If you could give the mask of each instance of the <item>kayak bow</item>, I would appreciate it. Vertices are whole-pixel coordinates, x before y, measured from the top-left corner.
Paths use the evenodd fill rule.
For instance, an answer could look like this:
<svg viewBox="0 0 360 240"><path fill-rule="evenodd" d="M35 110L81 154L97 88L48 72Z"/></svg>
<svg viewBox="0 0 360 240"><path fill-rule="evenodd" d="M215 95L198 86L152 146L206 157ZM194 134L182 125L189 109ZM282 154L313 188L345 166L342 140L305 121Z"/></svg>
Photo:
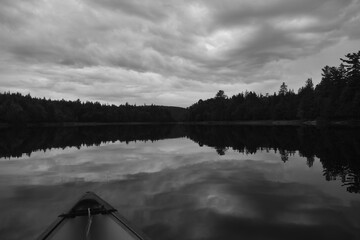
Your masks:
<svg viewBox="0 0 360 240"><path fill-rule="evenodd" d="M38 240L80 240L84 239L89 240L111 240L115 239L122 240L147 240L147 238L138 230L131 226L127 220L118 214L116 209L92 192L86 192L80 199L67 213L59 215L56 221L52 224L39 236Z"/></svg>

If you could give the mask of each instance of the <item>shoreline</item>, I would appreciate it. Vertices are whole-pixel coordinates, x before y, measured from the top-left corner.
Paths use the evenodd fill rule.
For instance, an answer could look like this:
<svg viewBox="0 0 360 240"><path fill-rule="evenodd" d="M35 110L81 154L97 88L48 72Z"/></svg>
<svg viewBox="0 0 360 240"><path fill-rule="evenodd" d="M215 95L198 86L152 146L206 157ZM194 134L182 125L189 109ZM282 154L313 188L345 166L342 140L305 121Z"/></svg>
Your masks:
<svg viewBox="0 0 360 240"><path fill-rule="evenodd" d="M251 121L213 121L191 122L108 122L72 122L50 123L38 123L16 124L0 123L0 128L17 127L71 127L94 126L110 126L133 125L229 125L260 126L317 126L315 127L324 126L324 127L331 126L339 126L356 127L360 127L360 121L354 120L330 121L322 121L312 120L308 121L296 120L255 120Z"/></svg>

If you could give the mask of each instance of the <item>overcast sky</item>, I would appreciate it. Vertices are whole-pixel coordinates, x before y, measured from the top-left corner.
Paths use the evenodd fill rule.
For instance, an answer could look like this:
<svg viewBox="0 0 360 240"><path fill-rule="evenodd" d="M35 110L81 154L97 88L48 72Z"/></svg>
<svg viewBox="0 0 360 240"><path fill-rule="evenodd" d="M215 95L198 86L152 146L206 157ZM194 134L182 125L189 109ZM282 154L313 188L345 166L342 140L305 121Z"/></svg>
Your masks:
<svg viewBox="0 0 360 240"><path fill-rule="evenodd" d="M309 77L317 84L320 80L321 68L326 65L340 65L339 58L348 53L360 50L360 0L188 0L0 0L0 91L19 92L39 97L89 100L105 103L155 104L181 106L186 107L199 100L215 96L216 92L221 89L229 96L247 90L265 94L277 91L282 82L286 82L291 89L298 90Z"/></svg>

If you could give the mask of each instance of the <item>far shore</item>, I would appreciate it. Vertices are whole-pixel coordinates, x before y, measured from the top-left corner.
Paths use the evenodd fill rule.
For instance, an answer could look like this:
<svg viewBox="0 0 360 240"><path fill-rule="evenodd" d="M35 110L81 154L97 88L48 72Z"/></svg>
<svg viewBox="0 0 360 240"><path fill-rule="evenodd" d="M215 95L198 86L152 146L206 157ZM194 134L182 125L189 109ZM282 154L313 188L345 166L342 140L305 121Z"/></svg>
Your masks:
<svg viewBox="0 0 360 240"><path fill-rule="evenodd" d="M255 120L253 121L215 121L193 122L184 122L184 124L205 125L237 125L260 126L347 126L360 127L360 121L351 120L345 121L318 121L314 120L310 121L294 120Z"/></svg>
<svg viewBox="0 0 360 240"><path fill-rule="evenodd" d="M0 128L14 127L12 126L21 127L67 127L90 126L103 126L126 125L185 125L236 125L259 126L339 126L360 127L360 121L356 120L329 121L318 121L314 120L312 121L290 120L255 120L253 121L212 121L190 122L109 122L111 123L103 122L71 122L49 123L34 123L18 124L0 123Z"/></svg>

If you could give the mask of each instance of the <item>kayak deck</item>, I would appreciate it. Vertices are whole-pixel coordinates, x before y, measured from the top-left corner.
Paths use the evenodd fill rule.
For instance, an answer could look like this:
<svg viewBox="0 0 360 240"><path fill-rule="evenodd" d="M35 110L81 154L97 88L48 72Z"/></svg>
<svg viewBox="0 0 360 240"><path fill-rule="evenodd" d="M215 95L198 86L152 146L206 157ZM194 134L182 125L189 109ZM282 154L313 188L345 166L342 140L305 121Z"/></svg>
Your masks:
<svg viewBox="0 0 360 240"><path fill-rule="evenodd" d="M117 213L117 210L94 193L88 191L67 213L59 215L58 219L37 239L40 240L49 240L47 239L56 240L98 240L111 240L115 239L124 240L143 240L147 239L141 232L130 225L128 221Z"/></svg>

